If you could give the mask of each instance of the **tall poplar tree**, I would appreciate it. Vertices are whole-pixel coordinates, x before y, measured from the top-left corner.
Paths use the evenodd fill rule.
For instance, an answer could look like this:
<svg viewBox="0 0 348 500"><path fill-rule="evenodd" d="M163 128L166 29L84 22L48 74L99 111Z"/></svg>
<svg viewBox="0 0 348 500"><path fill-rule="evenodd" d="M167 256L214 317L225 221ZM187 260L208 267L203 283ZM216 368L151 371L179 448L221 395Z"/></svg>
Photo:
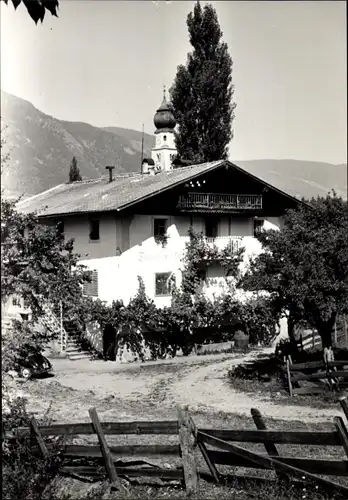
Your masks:
<svg viewBox="0 0 348 500"><path fill-rule="evenodd" d="M176 139L176 145L179 158L197 163L228 158L228 146L233 136L232 127L235 106L233 102L232 67L233 63L228 51L227 43L221 41L223 33L220 28L216 12L212 5L208 4L203 9L198 0L192 12L188 16L187 20L190 42L193 47L193 51L189 53L186 65L178 66L176 77L170 92L173 111L179 128Z"/></svg>

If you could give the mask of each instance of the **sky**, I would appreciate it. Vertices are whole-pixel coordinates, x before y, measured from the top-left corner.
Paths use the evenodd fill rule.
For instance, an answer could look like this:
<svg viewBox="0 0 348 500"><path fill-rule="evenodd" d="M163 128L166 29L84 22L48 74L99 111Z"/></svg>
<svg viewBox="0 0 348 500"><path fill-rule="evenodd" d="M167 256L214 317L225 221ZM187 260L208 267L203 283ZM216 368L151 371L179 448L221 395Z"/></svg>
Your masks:
<svg viewBox="0 0 348 500"><path fill-rule="evenodd" d="M60 0L59 18L54 18L48 12L43 23L36 26L21 4L15 12L11 3L7 6L1 1L1 89L29 101L41 111L60 119L84 122L97 126L116 126L140 130L143 122L146 133L154 133L153 116L161 102L163 85L171 87L179 64L185 64L190 48L186 19L195 2L181 1ZM332 1L256 1L213 1L223 34L233 60L233 83L235 87L236 117L233 124L234 136L230 146L231 161L255 159L278 159L289 158L338 164L347 162L347 97L346 2Z"/></svg>

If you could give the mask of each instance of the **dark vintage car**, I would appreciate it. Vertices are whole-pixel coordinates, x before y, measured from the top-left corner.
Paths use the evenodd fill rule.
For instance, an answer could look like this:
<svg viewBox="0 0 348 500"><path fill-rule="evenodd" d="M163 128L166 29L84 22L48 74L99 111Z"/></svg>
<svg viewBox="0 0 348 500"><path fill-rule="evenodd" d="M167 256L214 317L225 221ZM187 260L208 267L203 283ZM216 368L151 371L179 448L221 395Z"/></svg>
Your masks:
<svg viewBox="0 0 348 500"><path fill-rule="evenodd" d="M52 366L49 360L44 356L40 353L36 352L37 353L23 354L19 355L16 361L16 370L22 378L28 379L34 376L38 376L52 372Z"/></svg>

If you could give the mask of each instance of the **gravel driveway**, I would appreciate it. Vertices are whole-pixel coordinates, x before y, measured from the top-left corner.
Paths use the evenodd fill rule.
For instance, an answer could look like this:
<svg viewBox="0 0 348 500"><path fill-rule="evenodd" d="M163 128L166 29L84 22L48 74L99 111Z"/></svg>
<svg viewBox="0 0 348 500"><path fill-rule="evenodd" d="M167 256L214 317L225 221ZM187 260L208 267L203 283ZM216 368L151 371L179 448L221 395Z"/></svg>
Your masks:
<svg viewBox="0 0 348 500"><path fill-rule="evenodd" d="M180 357L169 360L142 363L118 364L111 362L82 360L72 361L65 359L52 360L55 376L51 378L31 381L23 385L23 391L28 393L30 401L29 409L36 412L43 411L51 403L51 411L55 419L74 421L88 420L88 408L95 405L104 418L140 419L155 418L175 418L177 404L188 404L191 411L213 415L225 414L250 415L250 408L257 407L265 417L271 417L283 420L296 420L304 422L316 422L332 420L332 416L341 414L339 406L331 409L320 409L296 405L283 405L278 401L252 394L245 394L234 390L227 378L228 368L260 353L251 353L246 356L232 354Z"/></svg>

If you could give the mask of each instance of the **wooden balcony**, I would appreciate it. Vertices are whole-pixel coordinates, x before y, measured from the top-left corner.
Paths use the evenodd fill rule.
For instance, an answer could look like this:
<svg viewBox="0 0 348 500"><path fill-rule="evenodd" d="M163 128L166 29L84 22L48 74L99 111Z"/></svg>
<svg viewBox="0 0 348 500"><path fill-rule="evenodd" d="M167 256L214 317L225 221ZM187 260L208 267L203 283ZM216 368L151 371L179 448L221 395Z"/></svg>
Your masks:
<svg viewBox="0 0 348 500"><path fill-rule="evenodd" d="M222 212L252 210L262 210L262 195L217 194L215 193L198 193L190 192L185 195L181 195L178 200L177 209L190 212Z"/></svg>
<svg viewBox="0 0 348 500"><path fill-rule="evenodd" d="M242 237L224 236L219 236L217 237L204 237L205 242L209 246L216 247L220 250L228 249L229 252L234 253L238 252L242 246Z"/></svg>
<svg viewBox="0 0 348 500"><path fill-rule="evenodd" d="M239 251L239 249L243 247L243 238L236 236L228 236L208 237L204 236L204 240L207 246L216 247L219 251L223 250L227 248L231 253L235 253ZM184 236L182 239L186 244L190 241L189 237Z"/></svg>

